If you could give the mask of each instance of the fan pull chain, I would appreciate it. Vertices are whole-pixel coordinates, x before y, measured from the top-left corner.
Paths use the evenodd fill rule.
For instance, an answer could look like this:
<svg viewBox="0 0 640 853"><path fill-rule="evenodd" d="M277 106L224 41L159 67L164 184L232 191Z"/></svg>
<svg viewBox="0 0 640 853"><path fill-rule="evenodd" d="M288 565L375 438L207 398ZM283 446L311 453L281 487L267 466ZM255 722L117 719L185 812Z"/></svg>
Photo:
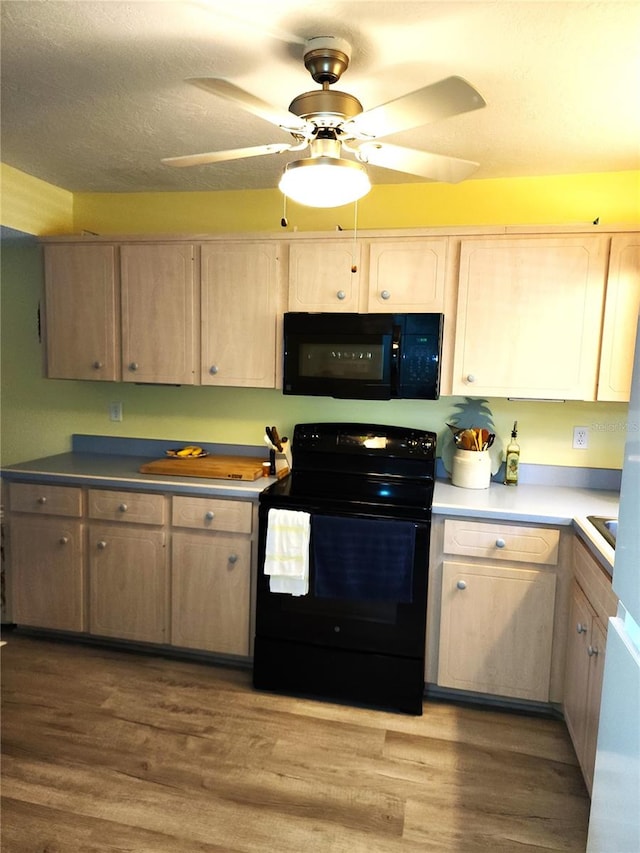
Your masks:
<svg viewBox="0 0 640 853"><path fill-rule="evenodd" d="M352 262L351 273L353 274L357 273L358 269L356 262L357 235L358 219L358 199L354 203L354 228L353 232L352 253Z"/></svg>
<svg viewBox="0 0 640 853"><path fill-rule="evenodd" d="M283 193L283 215L280 223L282 228L286 228L288 225L288 220L286 215L287 209L287 196Z"/></svg>

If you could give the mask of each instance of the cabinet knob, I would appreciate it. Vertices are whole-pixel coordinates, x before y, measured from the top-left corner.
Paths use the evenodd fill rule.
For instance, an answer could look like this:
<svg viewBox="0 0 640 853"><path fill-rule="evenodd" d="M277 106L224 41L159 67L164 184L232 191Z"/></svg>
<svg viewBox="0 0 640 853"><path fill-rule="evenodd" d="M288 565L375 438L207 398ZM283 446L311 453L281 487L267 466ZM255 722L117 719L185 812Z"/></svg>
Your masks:
<svg viewBox="0 0 640 853"><path fill-rule="evenodd" d="M98 370L102 368L104 364L100 361L97 360L93 362L92 366L94 370Z"/></svg>
<svg viewBox="0 0 640 853"><path fill-rule="evenodd" d="M576 626L576 630L578 634L582 634L587 632L587 626L579 622L578 622Z"/></svg>
<svg viewBox="0 0 640 853"><path fill-rule="evenodd" d="M47 498L44 496L40 496L37 500L37 502L41 505L43 505L47 503Z"/></svg>
<svg viewBox="0 0 640 853"><path fill-rule="evenodd" d="M205 515L205 519L210 521L214 519L215 515L216 514L212 511L207 511Z"/></svg>
<svg viewBox="0 0 640 853"><path fill-rule="evenodd" d="M346 298L346 292L343 290L339 290L336 294L337 298L342 301Z"/></svg>
<svg viewBox="0 0 640 853"><path fill-rule="evenodd" d="M128 505L125 503L121 503L118 508L120 512L124 513L127 512L128 508Z"/></svg>
<svg viewBox="0 0 640 853"><path fill-rule="evenodd" d="M588 656L592 657L593 656L597 656L599 653L598 649L590 645L588 646L587 652Z"/></svg>
<svg viewBox="0 0 640 853"><path fill-rule="evenodd" d="M469 383L474 383L476 380L476 378L474 374L468 374L466 378L466 381Z"/></svg>
<svg viewBox="0 0 640 853"><path fill-rule="evenodd" d="M228 558L228 562L231 564L235 564L238 560L238 556L235 554L230 554Z"/></svg>
<svg viewBox="0 0 640 853"><path fill-rule="evenodd" d="M459 580L456 585L458 589L463 590L467 588L467 582L463 580Z"/></svg>
<svg viewBox="0 0 640 853"><path fill-rule="evenodd" d="M69 538L66 536L61 536L59 540L60 545L64 545L68 543L69 542Z"/></svg>
<svg viewBox="0 0 640 853"><path fill-rule="evenodd" d="M214 375L218 373L219 369L217 365L212 365L209 370L210 375Z"/></svg>
<svg viewBox="0 0 640 853"><path fill-rule="evenodd" d="M138 370L138 366L139 366L137 362L131 362L129 365L129 370L134 372Z"/></svg>
<svg viewBox="0 0 640 853"><path fill-rule="evenodd" d="M495 543L496 547L500 549L501 549L505 548L506 544L505 540L502 538L498 538Z"/></svg>
<svg viewBox="0 0 640 853"><path fill-rule="evenodd" d="M97 544L97 549L102 550L106 549L107 545L106 541L102 540L99 540Z"/></svg>
<svg viewBox="0 0 640 853"><path fill-rule="evenodd" d="M390 299L391 294L389 290L385 290L381 291L380 295L383 300L387 300Z"/></svg>

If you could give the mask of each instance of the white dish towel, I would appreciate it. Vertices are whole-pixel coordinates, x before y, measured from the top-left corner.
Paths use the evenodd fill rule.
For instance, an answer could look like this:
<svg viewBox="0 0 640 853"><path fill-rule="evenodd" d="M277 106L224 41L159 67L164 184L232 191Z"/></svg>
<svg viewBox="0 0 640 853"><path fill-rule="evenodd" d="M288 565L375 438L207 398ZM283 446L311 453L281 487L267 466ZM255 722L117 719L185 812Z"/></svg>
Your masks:
<svg viewBox="0 0 640 853"><path fill-rule="evenodd" d="M270 591L298 596L307 595L309 588L309 553L310 531L310 514L302 511L276 509L271 508L268 513L268 519L264 571L270 578Z"/></svg>

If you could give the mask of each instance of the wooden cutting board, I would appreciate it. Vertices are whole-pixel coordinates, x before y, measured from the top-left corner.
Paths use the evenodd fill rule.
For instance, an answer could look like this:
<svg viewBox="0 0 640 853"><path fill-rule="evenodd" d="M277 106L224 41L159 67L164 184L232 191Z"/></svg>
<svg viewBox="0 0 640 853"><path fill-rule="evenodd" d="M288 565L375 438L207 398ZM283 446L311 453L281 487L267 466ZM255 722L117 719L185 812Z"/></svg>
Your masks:
<svg viewBox="0 0 640 853"><path fill-rule="evenodd" d="M199 477L217 479L226 479L252 481L262 476L262 464L264 459L239 456L215 456L211 455L198 458L163 458L142 465L139 469L140 473L188 477Z"/></svg>

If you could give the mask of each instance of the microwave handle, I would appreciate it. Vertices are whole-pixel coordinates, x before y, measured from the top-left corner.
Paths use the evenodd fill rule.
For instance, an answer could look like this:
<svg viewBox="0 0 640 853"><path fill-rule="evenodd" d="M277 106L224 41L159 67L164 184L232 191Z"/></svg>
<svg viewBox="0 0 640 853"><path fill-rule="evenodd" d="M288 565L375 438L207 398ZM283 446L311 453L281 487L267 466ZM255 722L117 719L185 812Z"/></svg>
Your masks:
<svg viewBox="0 0 640 853"><path fill-rule="evenodd" d="M397 325L393 325L392 329L391 352L391 374L390 378L391 390L391 396L396 397L400 395L400 377L401 355L401 326Z"/></svg>

